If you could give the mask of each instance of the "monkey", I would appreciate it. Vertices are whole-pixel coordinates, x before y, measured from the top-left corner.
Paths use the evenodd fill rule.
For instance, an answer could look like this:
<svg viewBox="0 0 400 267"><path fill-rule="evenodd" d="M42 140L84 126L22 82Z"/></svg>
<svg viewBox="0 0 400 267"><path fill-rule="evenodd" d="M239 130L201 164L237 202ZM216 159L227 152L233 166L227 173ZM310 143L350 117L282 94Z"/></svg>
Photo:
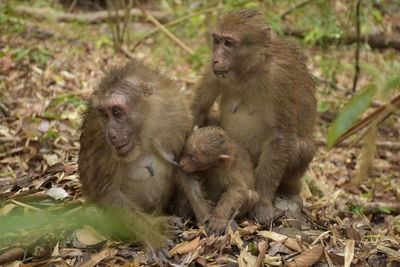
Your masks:
<svg viewBox="0 0 400 267"><path fill-rule="evenodd" d="M242 144L248 151L255 169L256 184L259 200L252 212L255 219L262 223L269 223L273 217L274 208L273 202L277 194L286 195L302 207L302 201L299 195L301 187L301 179L314 155L315 147L313 140L313 130L316 118L316 109L315 86L306 64L306 58L291 42L281 39L272 31L261 13L256 10L238 10L228 12L221 15L215 28L212 32L213 44L213 54L209 65L194 90L191 108L196 125L203 125L211 107L218 96L220 111L219 126L225 130L229 136Z"/></svg>
<svg viewBox="0 0 400 267"><path fill-rule="evenodd" d="M258 194L255 190L255 180L253 166L248 152L237 142L229 137L221 128L214 126L208 126L200 128L196 127L188 138L186 142L183 154L180 160L180 165L183 171L187 173L196 173L200 178L203 185L203 191L207 200L217 203L210 215L207 227L208 233L223 234L227 227L229 222L237 214L239 218L247 213L258 200Z"/></svg>
<svg viewBox="0 0 400 267"><path fill-rule="evenodd" d="M161 214L171 204L170 199L177 184L174 178L174 173L177 168L174 158L179 158L186 139L193 127L193 123L188 100L179 91L179 87L174 81L138 60L133 60L124 66L113 68L101 81L89 100L88 107L83 116L80 132L80 148L78 162L78 168L83 194L89 202L93 202L103 207L130 212L145 219L145 213ZM164 153L158 152L161 147Z"/></svg>

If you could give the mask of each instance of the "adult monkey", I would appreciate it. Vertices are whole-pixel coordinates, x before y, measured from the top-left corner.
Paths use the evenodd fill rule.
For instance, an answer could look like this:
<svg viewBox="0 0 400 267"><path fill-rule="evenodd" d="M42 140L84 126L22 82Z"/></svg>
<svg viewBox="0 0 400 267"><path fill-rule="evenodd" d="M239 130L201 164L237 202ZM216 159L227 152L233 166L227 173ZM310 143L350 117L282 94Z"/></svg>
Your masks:
<svg viewBox="0 0 400 267"><path fill-rule="evenodd" d="M170 200L177 182L173 177L176 170L174 158L179 158L186 138L191 131L193 122L190 113L189 104L185 97L179 91L179 86L170 79L162 75L157 71L148 67L139 61L134 60L124 66L112 70L101 82L89 101L89 107L83 117L80 140L81 148L79 153L78 168L82 184L83 194L91 201L126 215L132 214L136 217L140 216L145 228L152 224L142 212L161 212L171 204ZM153 244L157 241L148 240ZM128 224L132 220L126 219ZM144 235L144 239L150 238Z"/></svg>
<svg viewBox="0 0 400 267"><path fill-rule="evenodd" d="M307 69L305 56L299 52L294 45L277 37L270 29L261 13L255 10L232 11L222 15L212 35L214 43L212 61L196 88L192 105L193 114L198 125L202 125L209 112L210 108L218 96L220 96L220 126L233 138L241 142L248 150L255 168L256 186L260 199L253 212L255 218L262 223L267 223L272 219L274 210L273 201L277 192L290 196L294 200L301 201L298 195L301 187L300 179L313 157L315 149L312 136L316 115L316 100L314 95L315 87L311 76Z"/></svg>

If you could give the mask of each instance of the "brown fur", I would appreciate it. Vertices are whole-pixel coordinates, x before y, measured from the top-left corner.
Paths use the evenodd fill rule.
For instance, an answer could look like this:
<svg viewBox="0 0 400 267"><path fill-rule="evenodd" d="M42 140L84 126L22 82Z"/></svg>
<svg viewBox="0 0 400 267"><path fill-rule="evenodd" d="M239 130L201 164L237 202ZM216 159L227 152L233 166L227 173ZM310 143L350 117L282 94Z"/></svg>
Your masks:
<svg viewBox="0 0 400 267"><path fill-rule="evenodd" d="M179 157L184 145L184 142L192 127L192 120L187 102L179 92L179 87L172 81L139 61L135 60L124 66L113 70L103 79L90 100L88 109L83 117L80 140L81 146L78 164L83 193L89 200L105 205L133 211L161 212L170 204L169 200L174 191L175 183L173 175L176 168L166 160L157 150L154 144L162 146L166 153L172 157ZM127 112L133 124L124 123L118 127L110 126L99 115L98 109L104 108L105 104L113 100L115 94L122 95L127 104ZM126 136L119 136L118 130L122 127L129 130L125 132L135 132L130 136L134 145L131 150L124 155L118 154L107 136L107 128L117 132L117 138L126 140Z"/></svg>
<svg viewBox="0 0 400 267"><path fill-rule="evenodd" d="M196 127L186 142L184 154L180 160L180 164L183 170L200 176L206 199L211 201L217 203L211 214L208 225L208 231L212 233L221 234L225 231L230 220L239 213L240 217L248 212L258 200L258 194L254 191L255 187L255 181L253 167L248 153L239 143L228 137L221 128L213 126L209 126L198 129ZM200 205L197 202L193 205Z"/></svg>
<svg viewBox="0 0 400 267"><path fill-rule="evenodd" d="M305 56L290 42L282 40L272 33L259 12L246 10L229 12L221 17L214 33L215 38L213 64L208 68L196 88L192 108L197 124L201 125L206 117L211 106L220 94L220 126L233 138L241 142L248 150L255 168L256 186L261 199L254 210L255 217L262 223L268 222L273 216L273 201L277 192L298 195L300 188L300 180L314 154L314 146L312 134L316 116L316 100L314 95L315 87L311 76L307 69ZM233 47L227 47L225 40L231 37L235 43ZM229 72L221 72L221 70L229 70Z"/></svg>

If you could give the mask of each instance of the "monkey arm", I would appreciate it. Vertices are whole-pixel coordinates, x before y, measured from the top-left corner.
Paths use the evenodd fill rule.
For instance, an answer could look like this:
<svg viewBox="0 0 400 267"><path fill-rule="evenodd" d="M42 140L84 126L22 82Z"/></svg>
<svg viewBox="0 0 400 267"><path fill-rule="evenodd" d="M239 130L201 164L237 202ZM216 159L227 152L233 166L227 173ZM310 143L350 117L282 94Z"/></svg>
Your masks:
<svg viewBox="0 0 400 267"><path fill-rule="evenodd" d="M195 89L192 103L191 108L194 119L195 125L202 126L206 119L212 105L220 93L219 85L212 78L214 74L208 71L203 77L196 89Z"/></svg>
<svg viewBox="0 0 400 267"><path fill-rule="evenodd" d="M204 198L204 194L202 188L201 182L194 177L194 175L187 174L180 170L177 170L177 176L178 182L190 204L197 219L200 223L204 223L208 218L213 210L213 206Z"/></svg>
<svg viewBox="0 0 400 267"><path fill-rule="evenodd" d="M246 198L246 194L248 194L248 189L245 184L231 185L222 195L215 208L209 221L207 228L208 232L218 234L223 234L230 221L237 215Z"/></svg>

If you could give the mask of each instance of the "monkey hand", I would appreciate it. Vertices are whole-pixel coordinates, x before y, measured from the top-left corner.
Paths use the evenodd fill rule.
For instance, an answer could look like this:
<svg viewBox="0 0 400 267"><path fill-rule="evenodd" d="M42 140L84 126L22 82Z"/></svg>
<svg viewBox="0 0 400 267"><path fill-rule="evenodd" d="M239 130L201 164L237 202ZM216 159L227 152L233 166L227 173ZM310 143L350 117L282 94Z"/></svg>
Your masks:
<svg viewBox="0 0 400 267"><path fill-rule="evenodd" d="M206 223L206 231L208 235L212 235L213 234L217 236L225 234L226 230L227 232L227 228L229 221L229 220L224 219L216 217L217 216L212 216Z"/></svg>
<svg viewBox="0 0 400 267"><path fill-rule="evenodd" d="M225 219L218 216L213 216L211 217L210 217L206 224L206 231L208 235L212 235L213 234L217 236L226 234L228 233L228 229L231 228L233 232L238 231L239 227L233 218L229 219Z"/></svg>
<svg viewBox="0 0 400 267"><path fill-rule="evenodd" d="M259 202L255 207L252 213L252 216L261 224L270 224L274 216L274 211L275 209L272 202Z"/></svg>
<svg viewBox="0 0 400 267"><path fill-rule="evenodd" d="M169 251L167 248L163 248L156 251L153 251L147 254L147 264L153 265L154 264L158 264L158 266L164 266L171 261L171 254L170 256Z"/></svg>

